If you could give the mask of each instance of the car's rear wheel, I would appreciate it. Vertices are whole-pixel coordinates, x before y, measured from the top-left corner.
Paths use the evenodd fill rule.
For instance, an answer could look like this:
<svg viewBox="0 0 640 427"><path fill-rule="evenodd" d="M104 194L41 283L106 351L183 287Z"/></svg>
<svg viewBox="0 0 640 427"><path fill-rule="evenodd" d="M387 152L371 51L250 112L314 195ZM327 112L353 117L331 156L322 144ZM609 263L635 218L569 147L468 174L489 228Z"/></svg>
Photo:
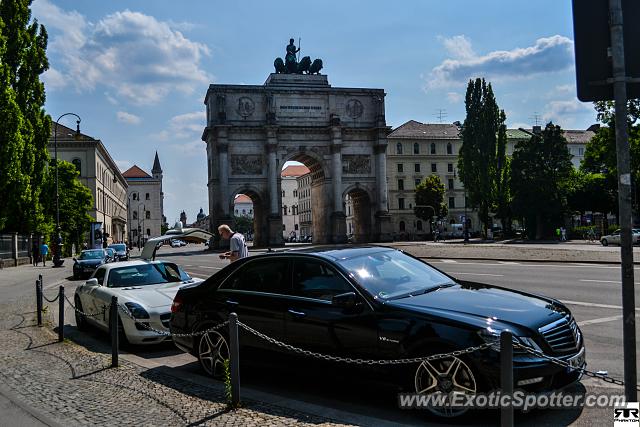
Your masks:
<svg viewBox="0 0 640 427"><path fill-rule="evenodd" d="M223 378L224 374L224 366L225 360L228 360L230 356L228 343L226 338L220 333L216 331L211 331L202 335L199 342L198 349L198 359L202 367L207 374L215 378Z"/></svg>
<svg viewBox="0 0 640 427"><path fill-rule="evenodd" d="M88 325L87 322L86 317L79 312L83 312L82 304L79 297L77 295L74 297L75 311L74 309L76 323L78 330L84 331L88 329Z"/></svg>
<svg viewBox="0 0 640 427"><path fill-rule="evenodd" d="M609 244L607 239L602 239L601 242L603 246L608 246L608 244Z"/></svg>
<svg viewBox="0 0 640 427"><path fill-rule="evenodd" d="M448 358L422 362L415 371L414 382L415 392L419 394L433 395L433 400L427 409L435 415L449 418L463 415L470 408L452 405L455 394L474 395L479 389L479 377L475 375L471 364L460 358L454 356Z"/></svg>

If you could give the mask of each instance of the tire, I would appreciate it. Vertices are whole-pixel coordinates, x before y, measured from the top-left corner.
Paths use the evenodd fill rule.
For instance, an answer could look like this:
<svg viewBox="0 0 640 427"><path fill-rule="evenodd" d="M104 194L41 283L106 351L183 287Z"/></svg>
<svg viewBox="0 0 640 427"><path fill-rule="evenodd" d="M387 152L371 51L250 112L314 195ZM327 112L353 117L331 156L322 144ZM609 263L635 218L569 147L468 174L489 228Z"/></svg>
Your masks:
<svg viewBox="0 0 640 427"><path fill-rule="evenodd" d="M608 246L609 243L608 243L607 239L602 239L601 242L603 246Z"/></svg>
<svg viewBox="0 0 640 427"><path fill-rule="evenodd" d="M203 334L198 342L197 356L201 366L208 376L218 379L224 378L224 360L228 360L230 357L228 339L223 335L216 331L211 331Z"/></svg>
<svg viewBox="0 0 640 427"><path fill-rule="evenodd" d="M81 331L86 331L89 327L85 316L79 313L78 310L83 311L82 305L79 297L76 295L74 298L74 303L77 310L74 310L77 329Z"/></svg>
<svg viewBox="0 0 640 427"><path fill-rule="evenodd" d="M451 393L474 394L482 390L481 377L475 368L475 365L465 358L452 356L448 358L436 360L430 362L426 361L422 362L413 372L414 392L421 394L437 394L445 398ZM429 406L427 409L433 414L442 418L453 418L460 417L468 411L470 407L438 406Z"/></svg>

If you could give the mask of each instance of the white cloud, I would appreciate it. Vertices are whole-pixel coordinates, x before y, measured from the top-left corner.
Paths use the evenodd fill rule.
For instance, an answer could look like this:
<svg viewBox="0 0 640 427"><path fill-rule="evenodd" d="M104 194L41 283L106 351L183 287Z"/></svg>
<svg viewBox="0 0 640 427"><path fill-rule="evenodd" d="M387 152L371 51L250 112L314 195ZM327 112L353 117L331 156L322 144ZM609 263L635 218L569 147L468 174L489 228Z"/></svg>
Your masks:
<svg viewBox="0 0 640 427"><path fill-rule="evenodd" d="M432 70L427 78L426 89L466 85L469 79L477 77L484 77L489 80L529 78L534 75L560 71L570 68L573 64L573 41L558 34L550 37L538 39L533 45L523 48L517 48L507 51L494 51L484 55L475 54L468 39L463 36L457 36L447 39L441 39L444 46L453 58L447 59Z"/></svg>
<svg viewBox="0 0 640 427"><path fill-rule="evenodd" d="M178 143L170 145L175 151L185 156L191 157L196 156L206 156L206 144L201 140L197 140L186 143ZM206 158L204 161L206 162Z"/></svg>
<svg viewBox="0 0 640 427"><path fill-rule="evenodd" d="M122 111L119 111L116 113L118 121L123 123L130 124L137 124L141 123L141 118L133 114Z"/></svg>
<svg viewBox="0 0 640 427"><path fill-rule="evenodd" d="M199 111L197 112L188 113L175 116L170 120L169 125L170 129L175 136L179 138L185 138L193 135L194 134L201 134L206 126L206 111Z"/></svg>
<svg viewBox="0 0 640 427"><path fill-rule="evenodd" d="M36 0L33 7L34 14L50 31L51 51L56 53L57 68L78 91L91 91L99 85L105 85L114 96L136 104L151 104L159 101L172 92L188 94L193 93L197 87L208 84L212 79L200 66L201 59L211 53L206 45L190 40L168 23L142 13L126 10L107 15L94 24L88 23L80 13L64 11L47 0Z"/></svg>
<svg viewBox="0 0 640 427"><path fill-rule="evenodd" d="M67 83L65 76L56 69L51 67L42 75L42 80L45 85L47 89L53 90L65 87Z"/></svg>
<svg viewBox="0 0 640 427"><path fill-rule="evenodd" d="M544 123L547 123L552 120L554 123L566 126L566 123L573 123L573 117L591 111L591 104L582 103L576 97L575 99L565 100L557 100L549 102L545 107L545 112L542 117Z"/></svg>
<svg viewBox="0 0 640 427"><path fill-rule="evenodd" d="M446 96L449 103L453 104L457 104L463 101L464 97L460 94L456 92L448 92Z"/></svg>

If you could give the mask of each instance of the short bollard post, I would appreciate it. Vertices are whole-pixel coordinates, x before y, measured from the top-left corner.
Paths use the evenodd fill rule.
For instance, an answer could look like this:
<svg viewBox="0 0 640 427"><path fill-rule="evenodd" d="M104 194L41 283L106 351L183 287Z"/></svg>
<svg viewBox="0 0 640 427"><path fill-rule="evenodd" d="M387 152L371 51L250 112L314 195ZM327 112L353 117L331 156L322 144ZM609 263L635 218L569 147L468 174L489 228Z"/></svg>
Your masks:
<svg viewBox="0 0 640 427"><path fill-rule="evenodd" d="M64 339L64 286L60 286L59 289L59 318L58 339L61 343Z"/></svg>
<svg viewBox="0 0 640 427"><path fill-rule="evenodd" d="M238 324L238 317L236 313L230 313L229 318L230 357L230 368L232 391L232 406L237 407L240 402L240 379L239 356Z"/></svg>
<svg viewBox="0 0 640 427"><path fill-rule="evenodd" d="M113 295L111 302L109 319L110 321L111 341L112 347L112 360L111 367L118 367L119 362L118 359L118 348L119 344L118 329L118 298Z"/></svg>
<svg viewBox="0 0 640 427"><path fill-rule="evenodd" d="M42 312L43 308L42 291L42 283L40 279L39 278L36 282L36 292L37 314L37 324L38 326L42 326Z"/></svg>
<svg viewBox="0 0 640 427"><path fill-rule="evenodd" d="M41 274L39 274L38 279L40 282L41 286L43 286L43 278Z"/></svg>
<svg viewBox="0 0 640 427"><path fill-rule="evenodd" d="M500 335L500 357L501 383L502 395L506 395L513 396L514 389L513 380L513 348L512 333L509 331L503 331ZM510 403L508 406L501 408L501 427L513 427L514 423L514 414L513 407Z"/></svg>

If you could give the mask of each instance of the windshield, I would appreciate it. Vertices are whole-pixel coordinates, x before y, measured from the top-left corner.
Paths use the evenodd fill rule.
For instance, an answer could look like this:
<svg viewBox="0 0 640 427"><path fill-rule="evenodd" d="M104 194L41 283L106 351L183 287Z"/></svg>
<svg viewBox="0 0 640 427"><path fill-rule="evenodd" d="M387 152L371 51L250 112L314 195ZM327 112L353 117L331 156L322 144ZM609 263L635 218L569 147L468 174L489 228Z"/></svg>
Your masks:
<svg viewBox="0 0 640 427"><path fill-rule="evenodd" d="M93 250L89 251L82 251L79 258L81 260L100 259L104 257L104 254L103 250Z"/></svg>
<svg viewBox="0 0 640 427"><path fill-rule="evenodd" d="M116 251L125 251L126 249L126 245L124 244L113 244L108 247L113 249Z"/></svg>
<svg viewBox="0 0 640 427"><path fill-rule="evenodd" d="M155 263L151 264L143 264L116 268L112 268L109 273L107 284L108 287L119 287L142 286L190 280L190 276L173 263Z"/></svg>
<svg viewBox="0 0 640 427"><path fill-rule="evenodd" d="M424 263L395 250L391 250L337 261L338 263L348 270L359 283L372 295L377 298L390 299L421 293L437 288L442 285L453 284L452 280L448 277Z"/></svg>

